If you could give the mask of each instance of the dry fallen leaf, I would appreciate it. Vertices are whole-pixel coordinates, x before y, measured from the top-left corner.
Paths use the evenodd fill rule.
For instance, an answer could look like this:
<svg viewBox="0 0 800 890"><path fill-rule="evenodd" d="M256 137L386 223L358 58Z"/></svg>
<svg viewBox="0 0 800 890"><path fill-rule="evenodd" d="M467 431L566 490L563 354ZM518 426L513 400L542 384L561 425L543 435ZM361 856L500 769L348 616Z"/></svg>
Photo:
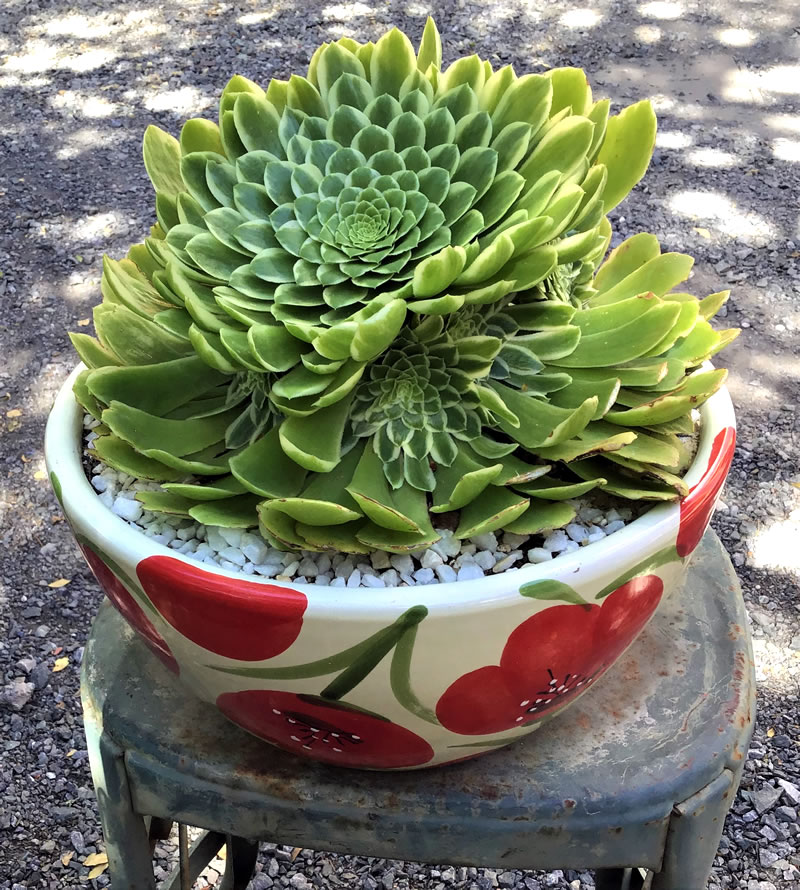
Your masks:
<svg viewBox="0 0 800 890"><path fill-rule="evenodd" d="M705 239L711 239L711 232L707 228L701 227L694 227L694 231L698 233L702 237Z"/></svg>
<svg viewBox="0 0 800 890"><path fill-rule="evenodd" d="M22 411L19 409L12 409L6 412L6 416L10 418L20 417L22 415Z"/></svg>
<svg viewBox="0 0 800 890"><path fill-rule="evenodd" d="M62 865L66 867L70 862L74 856L74 851L69 851L61 856L61 861Z"/></svg>
<svg viewBox="0 0 800 890"><path fill-rule="evenodd" d="M227 857L227 845L223 845L216 854L216 858L224 861Z"/></svg>
<svg viewBox="0 0 800 890"><path fill-rule="evenodd" d="M91 323L89 318L85 318L77 321L77 325L80 326L87 326Z"/></svg>
<svg viewBox="0 0 800 890"><path fill-rule="evenodd" d="M88 867L92 867L94 866L108 863L107 853L101 852L99 853L94 853L89 855L83 860L83 864Z"/></svg>
<svg viewBox="0 0 800 890"><path fill-rule="evenodd" d="M55 589L63 587L70 583L70 579L60 578L48 584L48 588L53 588Z"/></svg>
<svg viewBox="0 0 800 890"><path fill-rule="evenodd" d="M73 757L76 753L76 749L70 749L66 754L65 756L69 758Z"/></svg>
<svg viewBox="0 0 800 890"><path fill-rule="evenodd" d="M56 660L53 667L52 672L59 672L63 670L68 666L69 662L69 657L64 657Z"/></svg>
<svg viewBox="0 0 800 890"><path fill-rule="evenodd" d="M295 847L292 851L291 857L291 861L294 862L300 853L302 849L303 848Z"/></svg>
<svg viewBox="0 0 800 890"><path fill-rule="evenodd" d="M46 471L42 470L37 470L34 474L34 479L39 480L37 481L42 481L47 479L47 475Z"/></svg>
<svg viewBox="0 0 800 890"><path fill-rule="evenodd" d="M89 873L87 877L90 881L91 880L98 877L105 872L108 868L108 864L104 863L93 868Z"/></svg>
<svg viewBox="0 0 800 890"><path fill-rule="evenodd" d="M774 728L770 727L769 727L766 732L767 738L771 738L775 736L775 732Z"/></svg>

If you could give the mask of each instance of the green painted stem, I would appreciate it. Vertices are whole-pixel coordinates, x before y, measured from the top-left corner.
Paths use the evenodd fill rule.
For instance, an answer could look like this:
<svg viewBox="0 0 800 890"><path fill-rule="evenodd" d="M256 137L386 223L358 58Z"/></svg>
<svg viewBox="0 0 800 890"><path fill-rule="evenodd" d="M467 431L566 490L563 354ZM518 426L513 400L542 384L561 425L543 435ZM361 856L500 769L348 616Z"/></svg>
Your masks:
<svg viewBox="0 0 800 890"><path fill-rule="evenodd" d="M410 670L412 655L417 633L416 624L405 632L396 646L391 665L390 674L390 681L392 690L398 702L408 711L426 722L436 725L440 725L435 713L421 702L413 691L410 680Z"/></svg>
<svg viewBox="0 0 800 890"><path fill-rule="evenodd" d="M421 605L410 608L390 626L372 638L373 642L335 679L320 693L322 698L333 701L340 699L358 685L399 642L407 632L425 618L428 613L427 608Z"/></svg>

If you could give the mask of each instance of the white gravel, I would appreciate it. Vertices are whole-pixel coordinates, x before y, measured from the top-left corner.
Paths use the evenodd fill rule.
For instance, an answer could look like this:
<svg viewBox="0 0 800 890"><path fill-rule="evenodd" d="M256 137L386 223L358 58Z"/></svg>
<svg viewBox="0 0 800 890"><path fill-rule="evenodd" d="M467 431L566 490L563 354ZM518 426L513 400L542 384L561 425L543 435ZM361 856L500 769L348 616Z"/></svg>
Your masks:
<svg viewBox="0 0 800 890"><path fill-rule="evenodd" d="M531 536L509 533L485 533L461 542L448 529L436 529L443 537L429 548L408 555L374 551L368 556L309 552L283 552L270 547L257 532L203 525L190 519L145 510L136 498L137 491L162 491L158 484L134 478L97 462L92 468L91 483L102 503L130 525L154 540L200 563L265 578L326 586L373 589L424 585L477 579L489 575L517 570L528 563L537 564L576 550L616 532L637 515L630 506L615 505L607 496L581 498L571 502L576 509L576 516L565 528ZM91 457L97 421L88 414L84 417L87 451Z"/></svg>

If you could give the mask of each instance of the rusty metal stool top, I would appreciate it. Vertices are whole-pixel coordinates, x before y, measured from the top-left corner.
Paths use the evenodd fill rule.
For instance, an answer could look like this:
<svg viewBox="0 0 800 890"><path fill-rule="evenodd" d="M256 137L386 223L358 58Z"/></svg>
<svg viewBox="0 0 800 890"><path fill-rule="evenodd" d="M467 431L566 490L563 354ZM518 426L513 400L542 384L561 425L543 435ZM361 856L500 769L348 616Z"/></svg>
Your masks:
<svg viewBox="0 0 800 890"><path fill-rule="evenodd" d="M753 721L752 655L741 593L730 563L714 533L707 533L682 588L666 599L640 638L593 690L556 719L515 745L464 763L416 772L373 773L327 767L275 749L228 723L213 707L192 698L135 637L108 603L101 609L86 648L82 689L90 754L115 887L149 888L132 839L145 815L208 828L229 835L311 848L398 859L526 868L637 866L655 871L654 888L703 888L743 765Z"/></svg>

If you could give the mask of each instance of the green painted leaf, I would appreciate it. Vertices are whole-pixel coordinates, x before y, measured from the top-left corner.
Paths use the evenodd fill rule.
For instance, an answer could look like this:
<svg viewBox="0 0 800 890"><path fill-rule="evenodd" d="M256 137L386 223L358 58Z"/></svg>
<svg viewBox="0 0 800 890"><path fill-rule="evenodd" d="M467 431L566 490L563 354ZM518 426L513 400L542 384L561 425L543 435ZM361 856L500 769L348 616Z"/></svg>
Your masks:
<svg viewBox="0 0 800 890"><path fill-rule="evenodd" d="M570 586L553 578L524 584L520 588L520 594L529 598L548 601L556 600L577 605L588 605L587 601L582 597Z"/></svg>

